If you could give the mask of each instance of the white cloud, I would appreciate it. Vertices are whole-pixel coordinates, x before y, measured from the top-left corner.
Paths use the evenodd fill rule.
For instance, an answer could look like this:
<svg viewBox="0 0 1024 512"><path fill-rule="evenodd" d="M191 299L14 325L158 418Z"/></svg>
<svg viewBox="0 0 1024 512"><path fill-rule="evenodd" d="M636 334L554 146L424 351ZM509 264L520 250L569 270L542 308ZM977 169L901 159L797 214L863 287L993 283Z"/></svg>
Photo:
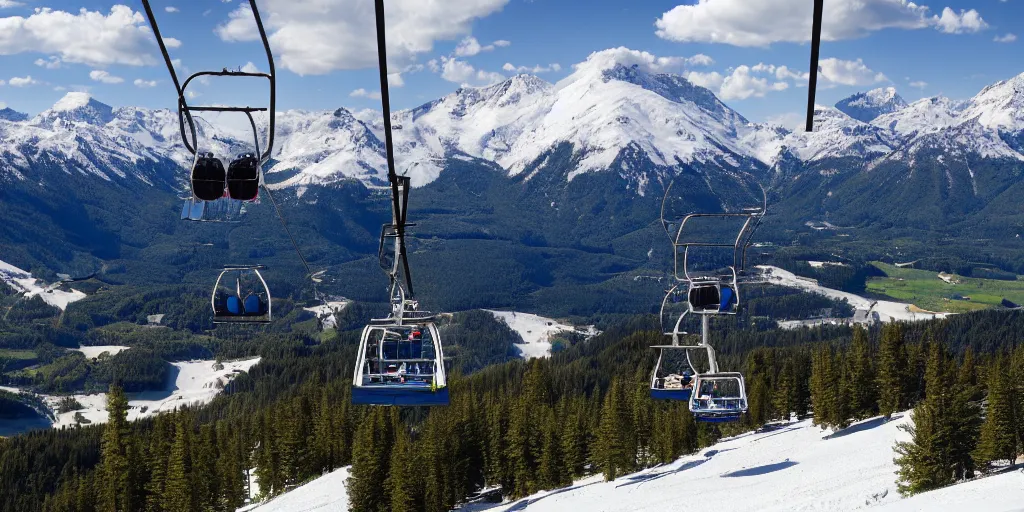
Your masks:
<svg viewBox="0 0 1024 512"><path fill-rule="evenodd" d="M435 73L439 72L440 68L439 64L437 59L432 59L427 62L427 66L431 71Z"/></svg>
<svg viewBox="0 0 1024 512"><path fill-rule="evenodd" d="M0 79L0 86L3 86L7 83L4 80Z"/></svg>
<svg viewBox="0 0 1024 512"><path fill-rule="evenodd" d="M165 11L169 13L174 13L179 12L179 9L177 7L171 6L167 6L166 8L165 6Z"/></svg>
<svg viewBox="0 0 1024 512"><path fill-rule="evenodd" d="M402 77L401 73L391 73L387 75L387 77L389 86L399 88L405 85L404 79Z"/></svg>
<svg viewBox="0 0 1024 512"><path fill-rule="evenodd" d="M563 68L557 63L553 63L547 66L537 65L532 67L526 66L515 66L512 64L506 62L502 68L504 70L511 73L528 73L537 74L555 71L556 72L561 70Z"/></svg>
<svg viewBox="0 0 1024 512"><path fill-rule="evenodd" d="M134 85L141 88L150 88L154 87L159 83L155 80L151 80L147 81L140 78L133 81Z"/></svg>
<svg viewBox="0 0 1024 512"><path fill-rule="evenodd" d="M872 70L865 65L861 58L854 61L829 58L820 61L819 68L819 79L826 81L826 85L864 86L889 80L884 74Z"/></svg>
<svg viewBox="0 0 1024 512"><path fill-rule="evenodd" d="M442 57L443 65L441 69L441 77L448 81L456 83L463 83L470 79L475 74L475 68L466 62L452 58Z"/></svg>
<svg viewBox="0 0 1024 512"><path fill-rule="evenodd" d="M39 84L41 83L30 76L25 77L14 77L10 78L8 82L10 86L15 87L26 87Z"/></svg>
<svg viewBox="0 0 1024 512"><path fill-rule="evenodd" d="M366 98L380 100L381 98L381 93L378 91L368 91L362 87L358 89L354 90L349 94L350 97L361 98Z"/></svg>
<svg viewBox="0 0 1024 512"><path fill-rule="evenodd" d="M805 115L797 112L789 112L769 117L766 120L767 123L785 128L791 130L798 130L805 127L806 119Z"/></svg>
<svg viewBox="0 0 1024 512"><path fill-rule="evenodd" d="M701 72L691 71L685 75L686 79L696 85L715 91L719 90L725 78L719 72Z"/></svg>
<svg viewBox="0 0 1024 512"><path fill-rule="evenodd" d="M978 12L974 9L967 11L961 10L959 14L954 11L951 8L947 7L943 9L941 16L932 16L937 29L943 32L953 34L970 33L974 33L988 28L988 24L983 20Z"/></svg>
<svg viewBox="0 0 1024 512"><path fill-rule="evenodd" d="M927 82L921 81L913 81L908 83L909 86L914 88L923 89L927 87L928 86Z"/></svg>
<svg viewBox="0 0 1024 512"><path fill-rule="evenodd" d="M806 42L810 40L812 19L812 3L806 0L702 0L692 5L679 5L664 13L655 23L657 36L671 41L688 42L722 43L737 46L766 46L778 42ZM959 15L948 8L944 9L941 16L929 16L930 9L908 0L830 0L823 12L822 40L833 41L861 37L876 31L893 28L910 30L932 27L947 33L973 32L984 29L987 25L976 10L962 11Z"/></svg>
<svg viewBox="0 0 1024 512"><path fill-rule="evenodd" d="M1011 43L1017 41L1017 36L1012 33L1007 33L1006 35L994 37L994 42L1005 43Z"/></svg>
<svg viewBox="0 0 1024 512"><path fill-rule="evenodd" d="M372 3L364 0L319 0L315 2L301 2L293 0L265 0L260 7L270 40L282 67L302 75L328 73L335 70L373 67L377 65L374 9ZM474 21L501 10L510 0L436 0L428 2L412 1L390 3L387 14L388 54L391 65L405 66L416 56L431 51L435 42L441 40L453 40L469 34ZM250 41L259 38L247 3L241 3L215 31L225 41Z"/></svg>
<svg viewBox="0 0 1024 512"><path fill-rule="evenodd" d="M739 99L746 99L752 97L763 97L767 92L784 90L790 87L788 83L779 81L771 82L766 78L753 76L751 68L744 64L733 69L732 73L723 79L718 95L722 100Z"/></svg>
<svg viewBox="0 0 1024 512"><path fill-rule="evenodd" d="M468 36L459 43L455 49L455 56L472 56L484 51L476 38L472 36ZM489 47L493 50L493 44Z"/></svg>
<svg viewBox="0 0 1024 512"><path fill-rule="evenodd" d="M240 68L242 72L251 73L259 73L260 71L258 67L250 61Z"/></svg>
<svg viewBox="0 0 1024 512"><path fill-rule="evenodd" d="M179 48L182 44L180 40L172 37L163 37L163 42L167 48Z"/></svg>
<svg viewBox="0 0 1024 512"><path fill-rule="evenodd" d="M0 0L0 9L14 7L23 5L22 3L12 0Z"/></svg>
<svg viewBox="0 0 1024 512"><path fill-rule="evenodd" d="M65 62L86 64L92 66L104 66L113 64L136 65L151 65L157 62L149 51L153 46L152 34L143 15L124 5L113 5L108 14L82 9L76 14L45 8L37 8L33 14L26 18L17 16L0 18L0 55L12 55L22 53L38 53L55 54Z"/></svg>
<svg viewBox="0 0 1024 512"><path fill-rule="evenodd" d="M482 46L476 38L472 36L467 36L457 45L454 52L456 56L464 57L473 56L483 52L493 51L497 47L506 47L512 44L506 40L498 40L488 45Z"/></svg>
<svg viewBox="0 0 1024 512"><path fill-rule="evenodd" d="M202 94L194 91L188 91L187 90L186 95L189 99L194 99L199 97L203 95Z"/></svg>
<svg viewBox="0 0 1024 512"><path fill-rule="evenodd" d="M476 78L477 82L486 85L497 83L503 81L506 77L500 73L494 72L490 72L482 70L478 70L476 74Z"/></svg>
<svg viewBox="0 0 1024 512"><path fill-rule="evenodd" d="M507 78L500 73L482 70L478 70L468 63L455 58L445 57L441 57L442 65L438 67L442 78L448 81L462 85L488 85L499 82Z"/></svg>
<svg viewBox="0 0 1024 512"><path fill-rule="evenodd" d="M108 72L104 70L92 70L89 75L92 80L108 84L116 84L124 82L123 78L112 75Z"/></svg>
<svg viewBox="0 0 1024 512"><path fill-rule="evenodd" d="M40 58L33 62L35 65L49 69L57 69L61 67L61 62L60 58L55 56L51 56L48 60Z"/></svg>
<svg viewBox="0 0 1024 512"><path fill-rule="evenodd" d="M55 91L59 92L66 91L66 87L62 86L56 86L52 89Z"/></svg>
<svg viewBox="0 0 1024 512"><path fill-rule="evenodd" d="M698 54L691 57L680 57L676 56L664 57L659 57L645 51L640 51L622 47L618 47L591 53L584 62L573 67L585 66L600 69L608 69L616 65L620 65L628 67L635 66L649 73L681 73L689 66L693 65L702 66L710 65L715 61L704 54Z"/></svg>

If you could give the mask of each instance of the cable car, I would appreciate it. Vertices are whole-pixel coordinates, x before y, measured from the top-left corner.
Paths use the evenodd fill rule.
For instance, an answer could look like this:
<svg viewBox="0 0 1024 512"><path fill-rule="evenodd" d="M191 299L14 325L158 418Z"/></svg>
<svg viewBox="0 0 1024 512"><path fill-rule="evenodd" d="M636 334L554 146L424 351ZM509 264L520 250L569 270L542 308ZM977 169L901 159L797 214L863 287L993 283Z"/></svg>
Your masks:
<svg viewBox="0 0 1024 512"><path fill-rule="evenodd" d="M272 303L269 289L259 270L266 268L261 265L245 266L225 266L217 279L211 298L211 304L213 311L213 323L218 324L266 324L272 321Z"/></svg>
<svg viewBox="0 0 1024 512"><path fill-rule="evenodd" d="M746 250L766 211L767 197L760 184L747 190L760 192L749 195L760 203L757 207L742 206L724 209L720 212L691 212L679 217L669 211L671 183L663 200L661 220L673 246L675 285L667 291L660 308L664 335L670 336L671 344L654 346L659 352L659 358L651 377L650 397L657 399L688 401L688 407L698 422L720 422L738 420L748 407L744 378L739 372L720 372L714 349L709 342L711 316L736 315L740 310L740 285L760 281L759 274L745 272ZM723 266L715 257L707 257L702 268L693 261L695 250L728 252L732 262ZM692 342L685 331L684 321L691 314L701 319L700 339ZM691 360L691 351L705 352L707 359L707 371L701 372Z"/></svg>
<svg viewBox="0 0 1024 512"><path fill-rule="evenodd" d="M193 221L236 222L243 211L239 203L254 202L259 199L260 188L264 185L263 167L269 160L274 146L276 95L276 77L275 64L261 17L255 0L248 1L267 59L268 72L221 69L217 71L201 71L193 73L180 82L177 73L149 1L143 0L143 5L177 93L177 107L180 137L185 149L194 155L189 180L191 191L182 208L181 219ZM268 80L269 98L265 107L256 107L236 105L193 105L188 103L188 85L198 78L203 82L210 77L227 77ZM252 130L252 145L229 160L213 153L214 148L222 153L238 149L234 143L227 148L222 140L201 141L202 131L195 117L206 112L244 114ZM253 113L265 112L267 126L258 127ZM266 132L266 139L261 145L260 134Z"/></svg>
<svg viewBox="0 0 1024 512"><path fill-rule="evenodd" d="M392 319L374 320L363 329L352 388L352 403L364 405L420 406L448 405L450 400L445 373L443 351L438 332L432 317L420 317L401 324Z"/></svg>

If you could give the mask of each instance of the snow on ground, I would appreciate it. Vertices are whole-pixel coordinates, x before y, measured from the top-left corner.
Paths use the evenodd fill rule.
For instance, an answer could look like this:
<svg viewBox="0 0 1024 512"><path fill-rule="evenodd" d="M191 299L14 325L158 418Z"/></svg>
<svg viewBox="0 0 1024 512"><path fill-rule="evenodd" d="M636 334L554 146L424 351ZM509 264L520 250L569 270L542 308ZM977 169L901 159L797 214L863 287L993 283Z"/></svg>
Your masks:
<svg viewBox="0 0 1024 512"><path fill-rule="evenodd" d="M544 511L661 512L670 510L703 511L842 511L867 509L898 512L945 510L993 511L1024 510L1024 474L1020 471L989 477L904 499L897 491L893 447L896 441L909 439L909 435L897 427L911 423L909 413L903 413L886 422L881 418L868 419L836 433L812 426L809 420L780 425L764 432L743 434L667 464L605 482L601 475L590 476L567 488L539 493L514 502L469 504L458 509L464 512ZM349 468L343 468L299 487L267 503L242 509L264 512L348 511L346 481Z"/></svg>
<svg viewBox="0 0 1024 512"><path fill-rule="evenodd" d="M348 498L346 482L349 475L350 466L328 473L291 491L262 504L252 505L238 509L238 512L248 511L265 512L302 512L314 510L323 511L343 511L348 510Z"/></svg>
<svg viewBox="0 0 1024 512"><path fill-rule="evenodd" d="M339 301L330 301L320 305L312 307L302 308L306 311L312 312L319 318L323 318L323 325L324 329L336 327L337 323L335 315L343 310L351 302L347 300L341 300Z"/></svg>
<svg viewBox="0 0 1024 512"><path fill-rule="evenodd" d="M0 280L18 292L23 293L25 298L31 298L38 295L47 303L64 311L69 303L85 298L87 294L73 289L66 291L57 289L62 282L50 284L41 283L28 272L0 260Z"/></svg>
<svg viewBox="0 0 1024 512"><path fill-rule="evenodd" d="M171 411L185 405L196 405L210 402L236 374L247 371L260 361L259 357L251 359L223 362L219 370L215 360L180 362L172 363L176 372L174 384L164 391L150 391L130 394L128 417L129 421L153 415L160 412ZM109 417L106 411L106 392L88 395L74 395L75 399L83 405L83 409L59 414L53 427L74 426L77 422L76 415L80 415L92 423L105 423ZM56 412L61 396L43 395L44 400L51 409Z"/></svg>
<svg viewBox="0 0 1024 512"><path fill-rule="evenodd" d="M967 511L982 511L1019 512L1024 511L1024 469L1021 469L917 495L882 506L875 509L884 512L920 512L944 510Z"/></svg>
<svg viewBox="0 0 1024 512"><path fill-rule="evenodd" d="M581 332L589 338L599 333L594 326L577 327L560 323L552 319L533 314L510 311L496 311L488 310L495 318L503 321L523 339L524 343L515 345L520 351L523 358L529 359L539 357L547 357L551 355L552 338L562 331Z"/></svg>
<svg viewBox="0 0 1024 512"><path fill-rule="evenodd" d="M98 358L102 353L107 352L111 356L131 347L111 345L109 346L82 346L73 350L78 351L83 353L87 359L94 360Z"/></svg>
<svg viewBox="0 0 1024 512"><path fill-rule="evenodd" d="M913 312L910 304L888 301L876 301L864 298L852 293L845 292L821 286L816 280L798 276L790 272L774 266L758 266L757 268L768 271L768 283L804 290L838 300L846 299L858 312L867 312L862 316L865 320L870 319L876 312L881 322L928 320L947 317L948 313Z"/></svg>

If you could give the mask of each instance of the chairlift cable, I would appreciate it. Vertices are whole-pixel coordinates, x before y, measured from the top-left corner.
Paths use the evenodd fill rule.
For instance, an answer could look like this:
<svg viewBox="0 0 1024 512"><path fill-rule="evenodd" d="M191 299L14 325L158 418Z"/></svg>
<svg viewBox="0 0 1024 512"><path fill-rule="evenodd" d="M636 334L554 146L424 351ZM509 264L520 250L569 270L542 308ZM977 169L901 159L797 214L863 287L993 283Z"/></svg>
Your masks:
<svg viewBox="0 0 1024 512"><path fill-rule="evenodd" d="M281 210L273 196L269 187L264 185L264 190L274 208L278 218L294 249L306 271L308 277L312 284L314 292L314 297L318 300L324 301L326 305L325 299L321 297L316 285L316 281L313 278L313 272L308 262L302 253L296 239L292 233L286 220Z"/></svg>
<svg viewBox="0 0 1024 512"><path fill-rule="evenodd" d="M822 27L823 5L824 0L814 0L813 24L812 28L811 51L809 77L808 104L806 116L806 132L813 132L814 121L815 99L818 74L820 44Z"/></svg>

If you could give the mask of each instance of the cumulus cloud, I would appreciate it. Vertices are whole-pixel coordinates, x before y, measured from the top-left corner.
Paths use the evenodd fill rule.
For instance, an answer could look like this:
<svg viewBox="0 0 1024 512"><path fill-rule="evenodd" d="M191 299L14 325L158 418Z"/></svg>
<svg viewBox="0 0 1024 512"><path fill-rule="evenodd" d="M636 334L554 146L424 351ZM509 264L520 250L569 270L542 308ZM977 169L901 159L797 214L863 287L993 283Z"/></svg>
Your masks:
<svg viewBox="0 0 1024 512"><path fill-rule="evenodd" d="M179 48L182 44L180 40L172 37L163 37L163 42L167 48Z"/></svg>
<svg viewBox="0 0 1024 512"><path fill-rule="evenodd" d="M167 13L174 13L179 12L179 9L176 7L172 6L168 6L164 8Z"/></svg>
<svg viewBox="0 0 1024 512"><path fill-rule="evenodd" d="M832 84L850 86L860 86L869 85L889 80L883 73L873 71L864 64L862 58L855 61L828 58L820 61L819 68L819 78L827 82L826 86Z"/></svg>
<svg viewBox="0 0 1024 512"><path fill-rule="evenodd" d="M240 68L242 72L251 73L259 73L260 71L258 67L250 61Z"/></svg>
<svg viewBox="0 0 1024 512"><path fill-rule="evenodd" d="M914 88L923 89L927 87L927 82L921 81L913 81L908 83L909 86Z"/></svg>
<svg viewBox="0 0 1024 512"><path fill-rule="evenodd" d="M22 3L12 0L0 0L0 9L14 7L23 5Z"/></svg>
<svg viewBox="0 0 1024 512"><path fill-rule="evenodd" d="M112 75L108 72L104 70L92 70L89 75L92 80L107 84L116 84L124 82L123 78Z"/></svg>
<svg viewBox="0 0 1024 512"><path fill-rule="evenodd" d="M360 98L364 98L380 100L381 98L381 93L378 91L368 91L363 88L359 88L352 91L349 95L351 97Z"/></svg>
<svg viewBox="0 0 1024 512"><path fill-rule="evenodd" d="M499 40L487 45L481 45L475 37L471 36L467 36L457 45L454 52L456 56L464 57L473 56L483 52L493 51L497 47L508 47L512 42L505 40Z"/></svg>
<svg viewBox="0 0 1024 512"><path fill-rule="evenodd" d="M706 66L714 63L713 59L703 54L698 54L691 57L681 57L677 56L659 57L645 51L639 51L623 47L619 47L591 53L585 62L574 66L575 67L583 66L599 69L607 69L615 65L621 65L629 67L634 66L650 73L680 73L690 66Z"/></svg>
<svg viewBox="0 0 1024 512"><path fill-rule="evenodd" d="M732 73L723 79L718 95L722 100L739 99L747 99L751 97L763 97L767 92L786 90L789 86L788 82L777 81L773 82L764 77L755 76L755 72L748 66L742 65L733 69Z"/></svg>
<svg viewBox="0 0 1024 512"><path fill-rule="evenodd" d="M34 79L29 75L25 77L13 77L9 79L8 84L13 87L26 87L40 84L40 82Z"/></svg>
<svg viewBox="0 0 1024 512"><path fill-rule="evenodd" d="M978 32L988 28L988 24L983 20L978 12L974 9L966 11L962 10L958 13L947 7L942 10L941 16L937 15L933 17L933 22L940 31L951 34L972 33Z"/></svg>
<svg viewBox="0 0 1024 512"><path fill-rule="evenodd" d="M401 73L391 73L387 75L388 83L390 87L394 87L399 88L405 85L404 79L402 77Z"/></svg>
<svg viewBox="0 0 1024 512"><path fill-rule="evenodd" d="M1005 43L1011 43L1017 41L1017 36L1012 33L1007 33L1006 35L994 37L994 42Z"/></svg>
<svg viewBox="0 0 1024 512"><path fill-rule="evenodd" d="M563 68L557 63L548 64L548 66L536 65L532 67L528 66L516 66L510 63L505 63L502 69L511 73L528 73L537 74L555 71L554 72L560 71Z"/></svg>
<svg viewBox="0 0 1024 512"><path fill-rule="evenodd" d="M157 62L149 51L153 46L152 34L143 15L124 5L114 5L107 14L82 8L77 14L46 8L38 8L27 18L19 16L0 18L0 55L12 55L22 53L42 53L58 55L63 62L80 63L92 66L105 66L113 64L136 65L151 65Z"/></svg>
<svg viewBox="0 0 1024 512"><path fill-rule="evenodd" d="M133 81L134 85L141 88L150 88L154 87L159 83L155 80L151 80L147 81L140 78Z"/></svg>
<svg viewBox="0 0 1024 512"><path fill-rule="evenodd" d="M766 46L778 42L806 42L810 40L812 20L812 3L805 0L700 0L697 4L677 6L663 14L655 23L657 36L671 41L686 42L722 43L737 46ZM823 13L822 40L833 41L861 37L875 31L892 28L912 30L933 27L945 33L975 32L988 26L976 10L962 11L958 14L946 7L940 15L930 15L929 8L907 0L831 0Z"/></svg>
<svg viewBox="0 0 1024 512"><path fill-rule="evenodd" d="M52 55L49 59L44 59L40 58L33 62L35 65L49 69L57 69L61 67L61 63L60 58Z"/></svg>
<svg viewBox="0 0 1024 512"><path fill-rule="evenodd" d="M499 82L507 78L500 73L476 69L470 64L464 61L448 57L441 57L442 64L437 66L442 78L448 81L462 85L488 85Z"/></svg>
<svg viewBox="0 0 1024 512"><path fill-rule="evenodd" d="M711 90L717 92L720 88L725 78L718 72L704 72L690 71L685 76L687 80L694 84Z"/></svg>
<svg viewBox="0 0 1024 512"><path fill-rule="evenodd" d="M315 1L267 0L261 3L261 9L270 41L283 67L299 74L324 74L335 70L374 67L377 63L374 8L372 3L361 0L321 0ZM418 55L431 51L435 42L441 40L454 40L469 34L473 21L501 10L510 0L437 0L429 2L410 2L390 3L387 15L388 51L389 61L396 66L406 66ZM259 38L248 3L241 3L216 30L216 34L225 41L251 41Z"/></svg>

